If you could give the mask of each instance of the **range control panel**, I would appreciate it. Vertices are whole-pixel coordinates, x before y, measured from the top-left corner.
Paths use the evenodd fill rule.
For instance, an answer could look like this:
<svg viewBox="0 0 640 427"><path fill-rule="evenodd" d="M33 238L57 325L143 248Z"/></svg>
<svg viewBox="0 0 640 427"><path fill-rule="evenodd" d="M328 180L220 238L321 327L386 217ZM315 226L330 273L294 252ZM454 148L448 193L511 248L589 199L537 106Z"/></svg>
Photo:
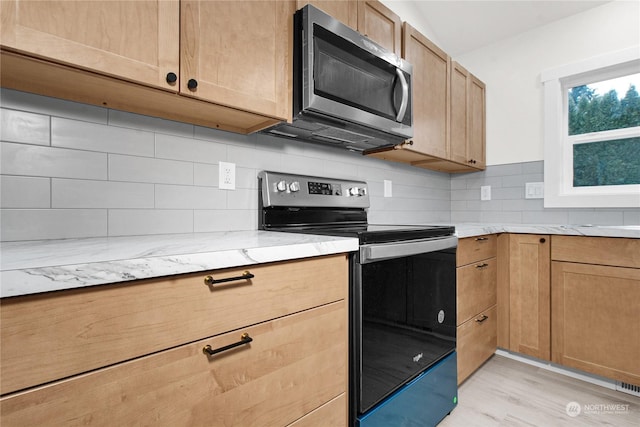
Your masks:
<svg viewBox="0 0 640 427"><path fill-rule="evenodd" d="M361 181L316 177L275 172L263 171L258 175L263 207L274 206L309 207L342 207L369 208L369 196L366 182Z"/></svg>

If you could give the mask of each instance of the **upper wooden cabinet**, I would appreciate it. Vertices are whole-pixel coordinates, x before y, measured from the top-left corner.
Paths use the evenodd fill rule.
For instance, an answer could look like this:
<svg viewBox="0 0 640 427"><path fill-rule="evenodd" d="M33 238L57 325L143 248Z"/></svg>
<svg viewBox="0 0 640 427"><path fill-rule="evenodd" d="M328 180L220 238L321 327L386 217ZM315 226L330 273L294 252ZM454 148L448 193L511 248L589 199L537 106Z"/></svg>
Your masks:
<svg viewBox="0 0 640 427"><path fill-rule="evenodd" d="M357 0L297 0L297 9L302 9L305 5L310 4L328 14L348 26L357 31L358 27L358 4Z"/></svg>
<svg viewBox="0 0 640 427"><path fill-rule="evenodd" d="M413 138L399 145L378 150L373 150L367 154L379 158L407 163L415 166L453 173L482 170L486 167L485 156L485 84L457 63L452 61L449 55L405 22L403 28L402 57L413 65L413 112L414 134Z"/></svg>
<svg viewBox="0 0 640 427"><path fill-rule="evenodd" d="M485 84L466 70L461 65L454 61L451 68L451 111L450 158L454 161L478 169L484 169L486 165L485 156L486 137L485 126Z"/></svg>
<svg viewBox="0 0 640 427"><path fill-rule="evenodd" d="M2 2L2 86L222 129L243 133L256 131L291 117L292 51L292 16L295 10L295 1L195 1L183 0L119 2L107 1L78 2L13 0Z"/></svg>
<svg viewBox="0 0 640 427"><path fill-rule="evenodd" d="M379 1L375 0L297 0L298 10L309 3L318 8L387 49L399 55L401 54L402 23L401 18Z"/></svg>
<svg viewBox="0 0 640 427"><path fill-rule="evenodd" d="M149 85L177 92L177 86L167 83L167 73L179 73L179 22L180 7L178 1L138 1L124 2L102 1L91 2L49 1L15 1L2 1L2 45L31 55Z"/></svg>
<svg viewBox="0 0 640 427"><path fill-rule="evenodd" d="M383 4L376 0L358 0L358 31L388 50L400 55L401 54L402 24L401 18Z"/></svg>

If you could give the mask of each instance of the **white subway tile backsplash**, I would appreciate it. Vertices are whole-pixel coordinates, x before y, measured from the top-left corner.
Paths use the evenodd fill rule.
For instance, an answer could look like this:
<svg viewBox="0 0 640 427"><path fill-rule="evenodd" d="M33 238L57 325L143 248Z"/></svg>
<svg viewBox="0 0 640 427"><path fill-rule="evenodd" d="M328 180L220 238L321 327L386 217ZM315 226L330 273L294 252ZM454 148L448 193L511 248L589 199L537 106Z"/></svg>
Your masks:
<svg viewBox="0 0 640 427"><path fill-rule="evenodd" d="M149 184L107 181L62 179L53 178L51 183L52 193L52 208L154 208L154 184Z"/></svg>
<svg viewBox="0 0 640 427"><path fill-rule="evenodd" d="M8 142L16 142L28 144L45 145L50 145L50 117L45 115L6 109L2 108L0 111L0 140Z"/></svg>
<svg viewBox="0 0 640 427"><path fill-rule="evenodd" d="M100 237L107 236L107 211L103 209L1 209L2 220L0 224L0 239L7 241L35 240L69 238Z"/></svg>
<svg viewBox="0 0 640 427"><path fill-rule="evenodd" d="M186 138L172 135L156 134L155 141L156 157L166 159L194 162L216 164L220 161L226 161L227 155L227 145L216 142L196 140L191 138Z"/></svg>
<svg viewBox="0 0 640 427"><path fill-rule="evenodd" d="M1 170L3 174L15 175L72 178L85 179L107 179L107 154L67 149L61 148L9 143L2 143L1 152Z"/></svg>
<svg viewBox="0 0 640 427"><path fill-rule="evenodd" d="M169 184L184 184L189 185L193 184L193 164L189 162L178 161L150 158L119 155L115 154L109 154L109 180L117 181L138 182Z"/></svg>
<svg viewBox="0 0 640 427"><path fill-rule="evenodd" d="M227 208L226 191L211 187L203 187L172 185L167 185L155 184L155 207L159 209L223 209Z"/></svg>
<svg viewBox="0 0 640 427"><path fill-rule="evenodd" d="M50 178L23 177L17 176L6 176L0 176L0 207L5 208L21 208L25 209L32 208L51 208L50 187L51 189Z"/></svg>
<svg viewBox="0 0 640 427"><path fill-rule="evenodd" d="M238 145L246 147L255 148L257 136L257 134L244 135L201 126L195 126L194 133L194 137L195 139L224 144Z"/></svg>
<svg viewBox="0 0 640 427"><path fill-rule="evenodd" d="M51 127L52 145L55 146L108 153L114 153L154 157L154 133L136 130L80 121L53 117Z"/></svg>
<svg viewBox="0 0 640 427"><path fill-rule="evenodd" d="M108 213L108 227L110 236L164 234L187 233L193 232L193 210L161 210L147 209L143 210L129 209L110 209Z"/></svg>
<svg viewBox="0 0 640 427"><path fill-rule="evenodd" d="M620 211L598 210L573 210L568 212L568 220L569 224L586 224L609 225L619 225L624 224L624 212Z"/></svg>
<svg viewBox="0 0 640 427"><path fill-rule="evenodd" d="M234 210L240 210L244 209L253 210L257 211L258 207L258 193L257 189L237 189L233 191L226 191L227 201L227 208Z"/></svg>
<svg viewBox="0 0 640 427"><path fill-rule="evenodd" d="M247 230L253 230L257 229L258 215L257 211L249 210L194 210L194 232L238 231Z"/></svg>
<svg viewBox="0 0 640 427"><path fill-rule="evenodd" d="M204 186L217 187L219 182L219 168L217 164L215 165L208 164L194 163L194 185L199 186ZM237 167L236 169L237 175L239 170ZM239 185L238 181L236 185Z"/></svg>
<svg viewBox="0 0 640 427"><path fill-rule="evenodd" d="M263 149L259 145L257 149L248 147L232 145L228 145L227 148L227 162L235 163L237 167L242 167L251 169L255 169L277 171L286 171L289 161L283 161L283 155L279 153Z"/></svg>

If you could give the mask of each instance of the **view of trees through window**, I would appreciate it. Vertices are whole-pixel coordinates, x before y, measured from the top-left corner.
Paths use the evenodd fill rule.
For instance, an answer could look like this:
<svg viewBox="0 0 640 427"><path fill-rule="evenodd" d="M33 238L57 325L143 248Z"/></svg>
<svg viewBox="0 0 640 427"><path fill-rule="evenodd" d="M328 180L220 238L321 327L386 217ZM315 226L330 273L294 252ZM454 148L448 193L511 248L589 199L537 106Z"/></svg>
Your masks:
<svg viewBox="0 0 640 427"><path fill-rule="evenodd" d="M634 137L621 139L575 144L573 150L574 187L640 184L640 138ZM595 88L586 85L570 88L568 95L568 126L569 135L574 135L618 129L622 129L640 126L640 98L635 85L631 84L622 99L619 99L617 91L612 88L601 96Z"/></svg>

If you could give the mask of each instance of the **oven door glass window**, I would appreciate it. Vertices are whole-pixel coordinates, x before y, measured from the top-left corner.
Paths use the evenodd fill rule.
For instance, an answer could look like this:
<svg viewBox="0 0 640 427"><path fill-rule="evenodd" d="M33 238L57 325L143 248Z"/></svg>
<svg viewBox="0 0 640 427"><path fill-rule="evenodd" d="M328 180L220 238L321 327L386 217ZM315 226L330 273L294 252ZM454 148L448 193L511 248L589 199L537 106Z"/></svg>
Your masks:
<svg viewBox="0 0 640 427"><path fill-rule="evenodd" d="M359 265L361 282L359 287L362 317L356 320L356 345L360 353L356 380L361 385L358 400L358 412L363 413L417 375L455 350L456 316L456 294L455 249L440 251Z"/></svg>

